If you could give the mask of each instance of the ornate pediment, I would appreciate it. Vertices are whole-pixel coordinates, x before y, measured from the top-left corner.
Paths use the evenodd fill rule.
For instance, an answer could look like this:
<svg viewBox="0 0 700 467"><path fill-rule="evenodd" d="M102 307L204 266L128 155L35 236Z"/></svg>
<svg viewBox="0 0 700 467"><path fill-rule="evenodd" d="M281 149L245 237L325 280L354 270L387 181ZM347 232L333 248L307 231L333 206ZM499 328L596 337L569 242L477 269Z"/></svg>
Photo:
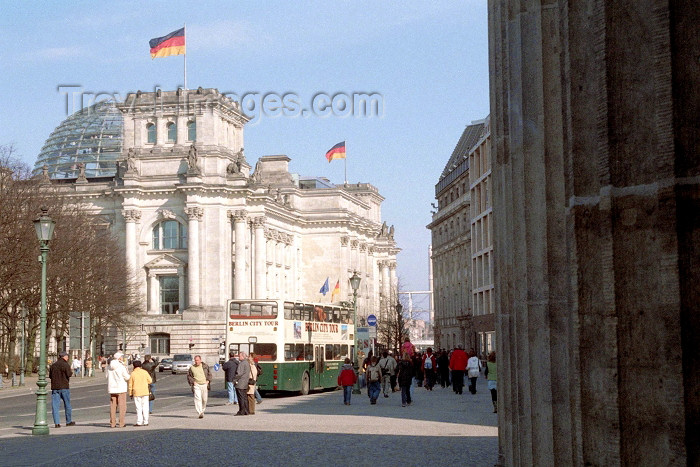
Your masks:
<svg viewBox="0 0 700 467"><path fill-rule="evenodd" d="M182 261L173 255L165 253L159 256L149 262L144 267L149 270L162 269L174 269L185 266L187 264Z"/></svg>

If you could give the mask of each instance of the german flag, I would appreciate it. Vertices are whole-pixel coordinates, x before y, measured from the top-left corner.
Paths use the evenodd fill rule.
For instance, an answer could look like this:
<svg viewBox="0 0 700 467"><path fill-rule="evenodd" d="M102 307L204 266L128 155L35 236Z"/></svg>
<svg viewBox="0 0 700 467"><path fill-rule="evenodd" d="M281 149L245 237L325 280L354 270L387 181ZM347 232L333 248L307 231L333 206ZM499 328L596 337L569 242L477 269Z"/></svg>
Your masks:
<svg viewBox="0 0 700 467"><path fill-rule="evenodd" d="M346 144L344 140L343 142L339 143L334 146L327 152L325 156L329 163L335 159L346 159Z"/></svg>
<svg viewBox="0 0 700 467"><path fill-rule="evenodd" d="M173 55L181 55L186 53L185 34L185 30L184 27L165 36L152 39L149 42L151 55L152 59L159 57L165 57Z"/></svg>

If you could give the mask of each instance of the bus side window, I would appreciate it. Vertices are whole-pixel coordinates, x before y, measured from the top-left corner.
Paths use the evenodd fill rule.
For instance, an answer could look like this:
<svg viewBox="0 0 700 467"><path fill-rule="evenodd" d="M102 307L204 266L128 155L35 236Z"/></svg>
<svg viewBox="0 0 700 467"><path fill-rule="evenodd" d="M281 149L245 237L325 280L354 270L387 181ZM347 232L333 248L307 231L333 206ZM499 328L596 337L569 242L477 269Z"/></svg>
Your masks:
<svg viewBox="0 0 700 467"><path fill-rule="evenodd" d="M348 345L342 345L341 348L341 359L343 359L347 357L349 357L348 349Z"/></svg>
<svg viewBox="0 0 700 467"><path fill-rule="evenodd" d="M325 347L325 360L332 360L334 359L333 350L333 344L326 344Z"/></svg>
<svg viewBox="0 0 700 467"><path fill-rule="evenodd" d="M304 344L304 357L306 361L313 361L314 359L314 355L313 351L314 347L313 344Z"/></svg>
<svg viewBox="0 0 700 467"><path fill-rule="evenodd" d="M284 318L289 320L293 318L293 314L294 304L289 302L284 302Z"/></svg>
<svg viewBox="0 0 700 467"><path fill-rule="evenodd" d="M284 349L284 357L285 361L295 361L294 344L285 344Z"/></svg>
<svg viewBox="0 0 700 467"><path fill-rule="evenodd" d="M341 357L340 344L334 344L333 348L334 360L341 360Z"/></svg>
<svg viewBox="0 0 700 467"><path fill-rule="evenodd" d="M295 357L296 361L303 361L304 359L304 344L296 344Z"/></svg>

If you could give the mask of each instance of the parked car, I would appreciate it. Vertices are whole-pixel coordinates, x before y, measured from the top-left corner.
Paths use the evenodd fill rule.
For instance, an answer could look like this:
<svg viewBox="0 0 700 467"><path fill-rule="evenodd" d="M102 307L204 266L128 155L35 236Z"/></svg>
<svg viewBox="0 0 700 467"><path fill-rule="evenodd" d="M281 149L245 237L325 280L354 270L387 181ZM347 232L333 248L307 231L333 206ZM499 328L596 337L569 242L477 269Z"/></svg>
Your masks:
<svg viewBox="0 0 700 467"><path fill-rule="evenodd" d="M183 373L187 373L191 367L194 363L192 354L177 354L173 356L172 367L172 374Z"/></svg>
<svg viewBox="0 0 700 467"><path fill-rule="evenodd" d="M171 358L165 358L160 361L159 366L159 372L163 372L164 370L168 370L172 371L172 365L173 359Z"/></svg>

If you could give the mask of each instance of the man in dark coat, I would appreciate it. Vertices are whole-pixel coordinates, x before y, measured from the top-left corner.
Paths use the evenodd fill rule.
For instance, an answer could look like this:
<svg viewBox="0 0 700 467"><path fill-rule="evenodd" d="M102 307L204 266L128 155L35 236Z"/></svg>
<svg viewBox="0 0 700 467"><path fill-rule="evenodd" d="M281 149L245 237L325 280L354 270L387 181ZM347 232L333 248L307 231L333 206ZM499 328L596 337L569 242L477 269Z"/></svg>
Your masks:
<svg viewBox="0 0 700 467"><path fill-rule="evenodd" d="M75 422L72 419L72 409L70 399L69 379L72 375L71 365L68 362L68 353L64 351L59 353L59 358L50 368L49 373L49 377L51 381L52 407L52 412L55 428L61 428L59 416L60 401L63 400L66 419L66 426L74 426Z"/></svg>
<svg viewBox="0 0 700 467"><path fill-rule="evenodd" d="M249 410L247 393L249 388L249 381L251 373L250 363L248 361L247 354L244 352L239 352L239 362L234 381L234 384L237 392L239 409L235 415L249 415Z"/></svg>
<svg viewBox="0 0 700 467"><path fill-rule="evenodd" d="M158 367L158 359L153 359L151 355L147 354L144 358L144 362L141 367L143 369L148 372L151 377L152 381L149 385L149 392L155 395L156 391L155 384L156 386L156 370ZM152 414L154 406L154 401L149 399L149 413Z"/></svg>
<svg viewBox="0 0 700 467"><path fill-rule="evenodd" d="M228 400L227 405L237 404L238 402L237 392L234 386L235 377L239 364L238 360L235 358L235 354L232 350L229 354L229 360L222 365L225 375L226 386L228 394Z"/></svg>

